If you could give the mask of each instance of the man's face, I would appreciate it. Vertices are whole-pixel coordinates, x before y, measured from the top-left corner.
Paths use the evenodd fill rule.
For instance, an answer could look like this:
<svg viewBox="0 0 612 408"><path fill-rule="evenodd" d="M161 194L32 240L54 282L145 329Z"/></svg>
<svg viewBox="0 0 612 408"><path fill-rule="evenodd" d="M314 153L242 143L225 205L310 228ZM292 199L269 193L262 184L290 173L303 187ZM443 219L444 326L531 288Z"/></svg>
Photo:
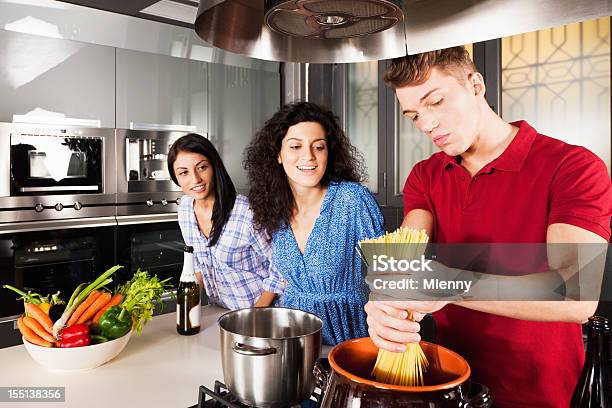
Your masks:
<svg viewBox="0 0 612 408"><path fill-rule="evenodd" d="M405 86L396 89L396 94L403 113L406 117L414 122L417 127L431 139L436 146L450 156L456 156L465 153L473 144L479 132L480 117L481 113L479 104L484 95L484 85L481 74L475 73L470 75L466 74L464 82L460 83L456 77L433 67L428 78L423 84Z"/></svg>

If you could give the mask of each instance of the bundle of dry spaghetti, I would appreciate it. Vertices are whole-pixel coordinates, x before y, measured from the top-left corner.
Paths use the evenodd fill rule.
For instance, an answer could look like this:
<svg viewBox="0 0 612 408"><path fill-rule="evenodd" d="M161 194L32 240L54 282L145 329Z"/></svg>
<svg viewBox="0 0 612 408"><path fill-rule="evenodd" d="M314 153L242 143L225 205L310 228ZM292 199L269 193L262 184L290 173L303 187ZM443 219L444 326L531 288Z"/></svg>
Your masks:
<svg viewBox="0 0 612 408"><path fill-rule="evenodd" d="M418 343L407 343L405 352L395 353L380 348L372 374L376 381L390 384L408 386L417 386L424 385L423 374L428 366L428 361L423 351ZM360 241L358 250L366 263L376 255L385 255L399 259L415 259L423 255L429 238L425 231L401 227L393 233L388 233L381 237ZM408 319L412 319L412 313L408 310Z"/></svg>

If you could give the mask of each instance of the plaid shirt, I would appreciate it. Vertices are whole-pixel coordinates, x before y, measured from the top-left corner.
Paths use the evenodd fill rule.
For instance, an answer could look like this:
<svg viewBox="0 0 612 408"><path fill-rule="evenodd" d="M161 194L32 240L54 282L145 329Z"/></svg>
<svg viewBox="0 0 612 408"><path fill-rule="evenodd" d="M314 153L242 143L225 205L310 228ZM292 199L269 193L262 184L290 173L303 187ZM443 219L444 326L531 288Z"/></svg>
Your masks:
<svg viewBox="0 0 612 408"><path fill-rule="evenodd" d="M265 233L255 230L252 219L252 213L247 198L238 194L234 206L218 240L214 246L208 247L209 241L199 230L193 207L193 199L187 195L183 197L178 208L179 224L185 243L194 248L195 271L202 273L205 291L210 302L232 310L253 306L263 291L282 293L285 285L282 278L271 265L272 246Z"/></svg>

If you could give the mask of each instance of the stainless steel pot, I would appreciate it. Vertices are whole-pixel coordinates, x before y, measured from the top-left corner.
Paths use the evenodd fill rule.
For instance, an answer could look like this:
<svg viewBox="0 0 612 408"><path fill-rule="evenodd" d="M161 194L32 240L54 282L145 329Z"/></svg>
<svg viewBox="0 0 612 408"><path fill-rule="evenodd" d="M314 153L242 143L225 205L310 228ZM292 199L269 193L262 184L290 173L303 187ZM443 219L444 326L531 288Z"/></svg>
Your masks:
<svg viewBox="0 0 612 408"><path fill-rule="evenodd" d="M267 407L284 407L296 404L308 398L311 394L315 385L313 369L321 351L321 333L323 321L315 315L300 310L283 308L247 308L226 313L219 318L222 363L225 383L233 395L241 402L250 406Z"/></svg>

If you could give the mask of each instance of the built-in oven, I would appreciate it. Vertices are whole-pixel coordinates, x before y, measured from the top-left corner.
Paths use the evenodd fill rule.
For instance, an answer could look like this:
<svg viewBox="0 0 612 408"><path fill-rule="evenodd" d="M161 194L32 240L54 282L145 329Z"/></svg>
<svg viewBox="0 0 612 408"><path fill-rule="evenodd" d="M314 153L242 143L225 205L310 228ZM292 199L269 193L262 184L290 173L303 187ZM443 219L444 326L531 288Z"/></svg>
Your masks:
<svg viewBox="0 0 612 408"><path fill-rule="evenodd" d="M17 288L46 295L59 291L66 302L79 283L91 282L101 273L116 263L115 248L116 217L99 217L73 220L53 220L41 222L0 223L0 348L20 343L20 336L15 327L16 318L23 313L23 303L17 300L18 294L1 287L3 285L11 285Z"/></svg>
<svg viewBox="0 0 612 408"><path fill-rule="evenodd" d="M0 222L12 222L104 216L111 216L115 214L114 208L116 191L115 164L115 129L92 128L58 125L43 125L12 123L0 123Z"/></svg>
<svg viewBox="0 0 612 408"><path fill-rule="evenodd" d="M156 275L161 279L170 278L170 282L175 289L177 285L183 265L183 253L184 243L178 222L176 214L153 214L129 216L117 216L117 262L126 267L119 272L120 279L126 279L139 269L148 271L150 275Z"/></svg>
<svg viewBox="0 0 612 408"><path fill-rule="evenodd" d="M166 130L137 130L117 129L117 205L118 215L128 215L162 213L175 213L177 209L177 202L182 194L180 188L172 182L167 166L168 151L174 141L190 132L182 127L176 128L181 130L175 130L171 127L166 127Z"/></svg>

